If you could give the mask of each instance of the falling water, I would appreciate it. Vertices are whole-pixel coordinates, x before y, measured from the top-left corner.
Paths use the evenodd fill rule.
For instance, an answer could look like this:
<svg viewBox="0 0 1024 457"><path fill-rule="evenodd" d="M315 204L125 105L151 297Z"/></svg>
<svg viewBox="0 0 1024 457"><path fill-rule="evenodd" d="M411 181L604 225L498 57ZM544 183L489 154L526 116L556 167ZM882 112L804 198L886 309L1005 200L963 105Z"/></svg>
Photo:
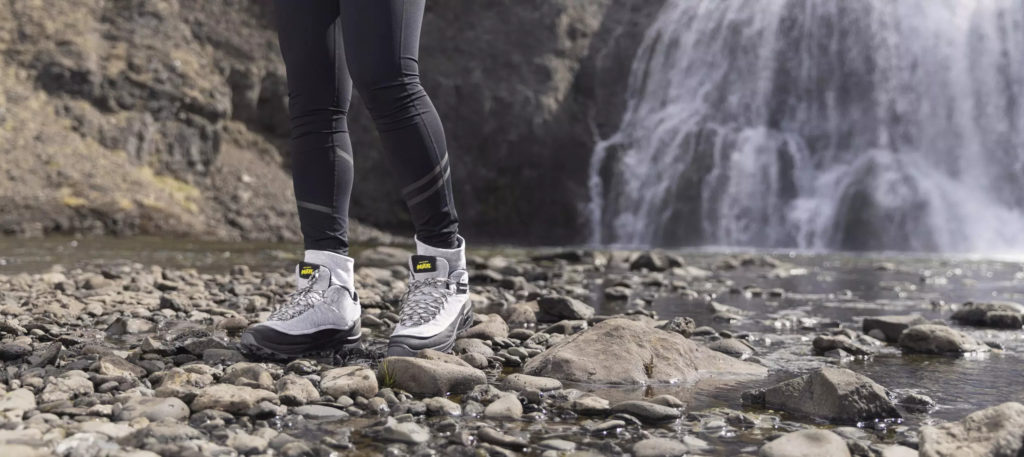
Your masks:
<svg viewBox="0 0 1024 457"><path fill-rule="evenodd" d="M1024 2L1017 0L669 0L647 34L634 61L628 91L629 102L618 131L597 145L591 162L590 203L594 243L665 246L700 245L977 252L1024 251L1024 105Z"/></svg>

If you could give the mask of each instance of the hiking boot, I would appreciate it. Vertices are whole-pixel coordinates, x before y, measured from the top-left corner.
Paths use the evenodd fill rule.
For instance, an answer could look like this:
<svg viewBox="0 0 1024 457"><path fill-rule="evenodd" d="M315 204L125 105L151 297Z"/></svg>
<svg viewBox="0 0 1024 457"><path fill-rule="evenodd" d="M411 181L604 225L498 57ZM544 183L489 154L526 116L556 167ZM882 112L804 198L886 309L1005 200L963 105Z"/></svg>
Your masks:
<svg viewBox="0 0 1024 457"><path fill-rule="evenodd" d="M472 306L468 299L468 275L465 257L465 240L458 236L459 247L452 249L442 249L431 247L417 240L417 254L409 258L410 278L407 291L401 299L398 323L391 336L388 346L387 356L414 356L423 349L431 349L450 353L458 334L469 328L473 322Z"/></svg>
<svg viewBox="0 0 1024 457"><path fill-rule="evenodd" d="M360 314L361 308L354 288L353 258L326 251L306 250L304 261L296 266L296 291L289 295L286 302L274 311L267 321L249 327L241 336L241 349L249 355L273 359L287 359L315 353L334 352L359 341L361 336Z"/></svg>

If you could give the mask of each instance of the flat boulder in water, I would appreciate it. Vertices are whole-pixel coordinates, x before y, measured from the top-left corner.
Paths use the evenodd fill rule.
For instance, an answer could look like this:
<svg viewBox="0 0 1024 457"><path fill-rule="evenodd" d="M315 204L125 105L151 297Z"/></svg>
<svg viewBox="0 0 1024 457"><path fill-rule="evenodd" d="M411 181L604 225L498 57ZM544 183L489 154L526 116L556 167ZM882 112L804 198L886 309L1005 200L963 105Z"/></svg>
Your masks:
<svg viewBox="0 0 1024 457"><path fill-rule="evenodd" d="M966 457L999 456L1013 457L1024 455L1024 405L1016 402L1009 402L972 413L959 421L933 426L922 427L920 434L920 457Z"/></svg>
<svg viewBox="0 0 1024 457"><path fill-rule="evenodd" d="M989 352L989 347L979 342L969 335L944 325L925 324L911 327L904 331L899 338L899 346L906 351L915 353L934 354L958 354L974 352Z"/></svg>
<svg viewBox="0 0 1024 457"><path fill-rule="evenodd" d="M789 380L769 388L745 392L742 396L744 404L778 410L827 420L839 423L855 423L868 420L896 418L901 417L885 388L866 377L844 368L824 367L810 374Z"/></svg>
<svg viewBox="0 0 1024 457"><path fill-rule="evenodd" d="M759 457L850 457L849 449L844 439L835 433L825 430L810 429L793 432L787 434L762 446L759 452Z"/></svg>
<svg viewBox="0 0 1024 457"><path fill-rule="evenodd" d="M524 373L570 381L600 384L640 384L654 382L689 382L716 375L729 374L764 376L768 371L762 366L738 360L706 348L676 333L658 329L631 320L615 318L603 321L588 330L578 333L531 359L524 367Z"/></svg>
<svg viewBox="0 0 1024 457"><path fill-rule="evenodd" d="M967 302L957 311L953 314L952 319L962 324L976 326L998 328L1020 329L1024 323L1024 306L1013 302L1000 301L981 303Z"/></svg>
<svg viewBox="0 0 1024 457"><path fill-rule="evenodd" d="M899 338L903 331L914 325L926 324L928 321L919 315L891 315L889 316L876 316L863 318L862 329L865 334L871 334L875 330L883 336L885 341L892 343L898 342Z"/></svg>

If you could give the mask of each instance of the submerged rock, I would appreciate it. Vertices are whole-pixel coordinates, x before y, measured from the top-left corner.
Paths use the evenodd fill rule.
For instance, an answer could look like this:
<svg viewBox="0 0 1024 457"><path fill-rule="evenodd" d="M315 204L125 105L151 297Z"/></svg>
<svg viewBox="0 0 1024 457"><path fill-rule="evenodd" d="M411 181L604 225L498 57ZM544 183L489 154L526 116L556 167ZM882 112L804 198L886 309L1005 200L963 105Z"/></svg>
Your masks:
<svg viewBox="0 0 1024 457"><path fill-rule="evenodd" d="M920 434L920 457L981 457L985 456L1016 457L1024 454L1024 405L1016 402L1009 402L972 413L960 421L933 426L922 427Z"/></svg>
<svg viewBox="0 0 1024 457"><path fill-rule="evenodd" d="M864 333L874 336L873 332L878 332L885 338L879 338L890 343L894 343L898 342L900 334L911 326L924 324L928 321L919 315L893 315L889 316L876 316L863 318L862 329Z"/></svg>
<svg viewBox="0 0 1024 457"><path fill-rule="evenodd" d="M764 367L735 359L723 354L710 350L676 333L661 330L630 320L614 318L599 323L592 328L572 336L530 360L524 367L524 373L555 378L560 380L604 384L638 384L650 382L692 382L709 375L725 373L758 376L765 376L768 371Z"/></svg>
<svg viewBox="0 0 1024 457"><path fill-rule="evenodd" d="M958 354L974 352L986 352L990 350L988 346L979 342L971 336L959 331L943 325L925 324L911 327L904 331L899 338L899 346L909 352L931 354L947 354L951 353Z"/></svg>
<svg viewBox="0 0 1024 457"><path fill-rule="evenodd" d="M759 457L850 457L850 452L844 439L832 432L825 430L811 429L792 432L762 446L759 452Z"/></svg>
<svg viewBox="0 0 1024 457"><path fill-rule="evenodd" d="M744 404L789 412L823 419L839 423L854 424L858 422L877 419L900 418L900 414L890 399L885 388L864 376L844 368L824 367L815 372L760 390L744 392L742 396Z"/></svg>
<svg viewBox="0 0 1024 457"><path fill-rule="evenodd" d="M1024 325L1024 306L1014 302L986 302L982 303L968 302L960 309L953 314L952 319L962 324L985 327L1019 329Z"/></svg>

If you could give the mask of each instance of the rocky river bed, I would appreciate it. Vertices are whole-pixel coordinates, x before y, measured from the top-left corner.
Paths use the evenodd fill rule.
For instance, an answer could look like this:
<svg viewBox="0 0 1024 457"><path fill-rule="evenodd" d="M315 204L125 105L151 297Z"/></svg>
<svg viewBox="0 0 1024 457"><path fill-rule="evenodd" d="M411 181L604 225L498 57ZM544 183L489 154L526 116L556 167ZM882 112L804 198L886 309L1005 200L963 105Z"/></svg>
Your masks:
<svg viewBox="0 0 1024 457"><path fill-rule="evenodd" d="M357 250L357 283L364 311L362 344L345 352L283 362L251 360L237 350L238 332L266 316L293 287L287 257L276 250L205 256L198 249L158 258L116 251L146 263L118 260L118 255L51 255L40 261L7 244L0 267L0 456L360 455L909 456L1017 456L1024 452L1024 386L1022 380L1024 267L1018 262L981 259L883 255L486 249L470 253L472 296L478 323L458 340L453 355L427 352L416 358L383 358L384 343L398 315L395 306L404 290L406 251L396 246Z"/></svg>

